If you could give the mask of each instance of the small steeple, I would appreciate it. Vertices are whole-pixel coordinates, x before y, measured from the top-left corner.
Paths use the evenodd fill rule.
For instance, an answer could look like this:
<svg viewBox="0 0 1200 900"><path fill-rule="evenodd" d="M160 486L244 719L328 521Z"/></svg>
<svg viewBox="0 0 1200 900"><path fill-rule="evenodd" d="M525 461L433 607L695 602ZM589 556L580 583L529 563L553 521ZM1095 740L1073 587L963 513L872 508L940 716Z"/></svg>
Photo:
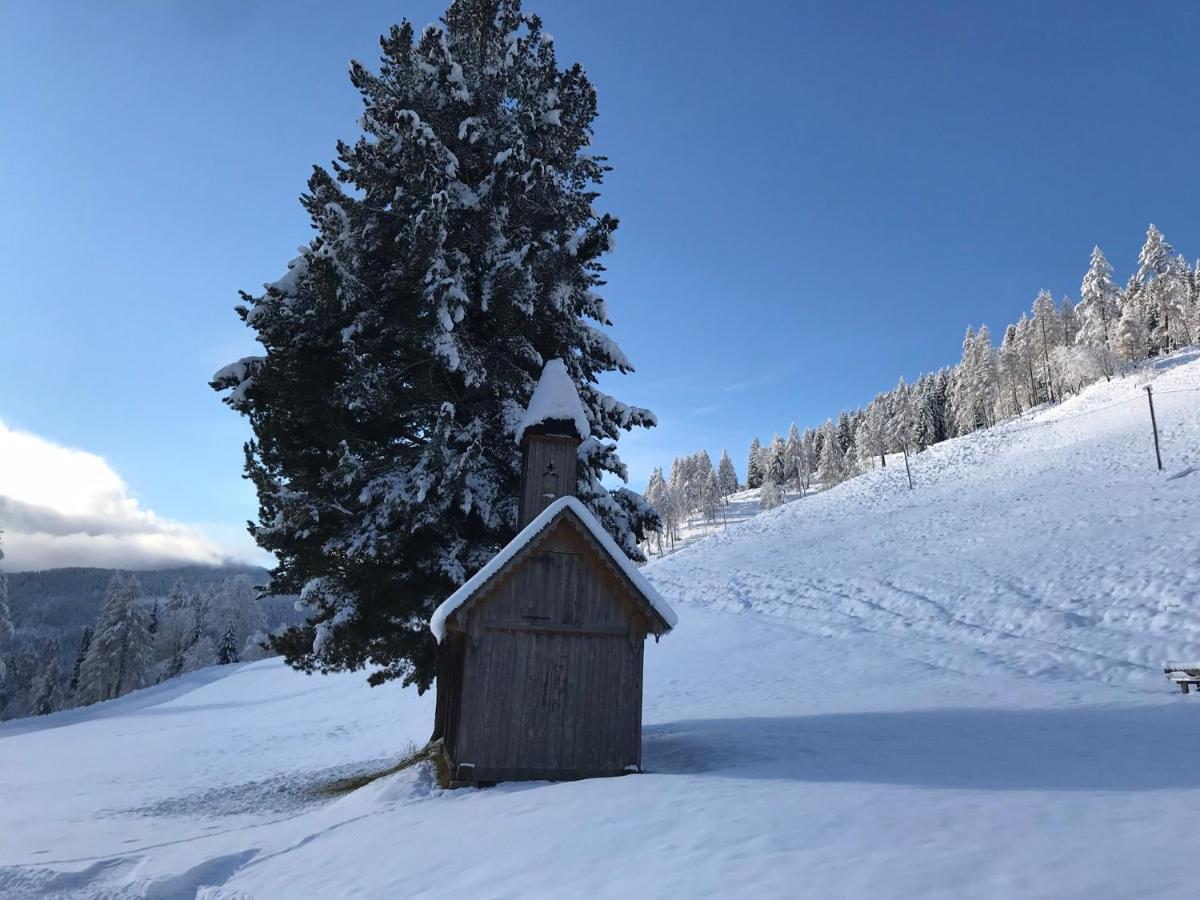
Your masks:
<svg viewBox="0 0 1200 900"><path fill-rule="evenodd" d="M576 493L578 444L590 435L590 426L574 382L561 359L552 359L546 363L525 414L516 431L516 439L522 450L519 528L523 528L556 499Z"/></svg>

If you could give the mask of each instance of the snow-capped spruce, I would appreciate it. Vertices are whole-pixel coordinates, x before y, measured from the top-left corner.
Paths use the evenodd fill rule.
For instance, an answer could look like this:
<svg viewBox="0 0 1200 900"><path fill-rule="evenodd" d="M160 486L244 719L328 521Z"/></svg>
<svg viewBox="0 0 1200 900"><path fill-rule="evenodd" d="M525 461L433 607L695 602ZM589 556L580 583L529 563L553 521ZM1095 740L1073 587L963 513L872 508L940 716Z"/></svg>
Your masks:
<svg viewBox="0 0 1200 900"><path fill-rule="evenodd" d="M839 443L832 420L827 420L822 430L822 447L820 455L818 475L823 488L827 489L834 486L844 480L847 475L843 452Z"/></svg>
<svg viewBox="0 0 1200 900"><path fill-rule="evenodd" d="M141 587L135 578L117 573L112 579L85 657L80 668L77 701L82 705L115 698L144 685L153 656L153 641L148 631L145 613L136 605Z"/></svg>
<svg viewBox="0 0 1200 900"><path fill-rule="evenodd" d="M746 483L748 488L753 489L761 486L764 476L764 469L763 450L760 439L756 436L753 440L749 451L747 465L747 478Z"/></svg>
<svg viewBox="0 0 1200 900"><path fill-rule="evenodd" d="M281 279L256 296L245 294L239 312L267 351L222 370L213 381L231 407L249 416L256 438L246 446L247 472L257 489L261 510L251 533L279 559L270 590L303 594L309 621L274 642L291 664L307 671L374 667L372 682L398 677L427 688L435 672L435 645L423 625L436 604L488 560L516 532L518 465L517 428L546 361L558 359L578 393L589 433L579 448L577 493L627 555L639 560L638 541L659 523L653 509L631 490L605 488L602 476L627 477L615 445L621 431L656 423L650 411L626 405L596 387L600 374L633 368L603 327L609 325L608 306L598 292L617 220L593 208L606 160L589 152L597 95L580 66L560 67L538 17L522 13L518 0L456 0L439 23L418 33L406 22L382 37L379 71L352 62L350 78L363 97L362 137L339 145L332 169L315 168L302 201L317 233Z"/></svg>
<svg viewBox="0 0 1200 900"><path fill-rule="evenodd" d="M1119 291L1112 278L1113 270L1100 248L1096 245L1093 249L1089 267L1081 285L1080 300L1076 310L1079 321L1079 328L1075 338L1077 344L1091 351L1096 357L1105 375L1110 377L1113 372L1113 342L1116 326L1120 318Z"/></svg>
<svg viewBox="0 0 1200 900"><path fill-rule="evenodd" d="M234 624L230 622L226 627L216 647L217 662L220 666L239 662L239 654L240 644Z"/></svg>
<svg viewBox="0 0 1200 900"><path fill-rule="evenodd" d="M785 501L785 494L782 487L777 483L769 478L766 478L760 490L760 510L767 511L783 505Z"/></svg>
<svg viewBox="0 0 1200 900"><path fill-rule="evenodd" d="M738 490L738 484L736 472L726 449L722 453L718 466L717 481L723 497L727 497Z"/></svg>

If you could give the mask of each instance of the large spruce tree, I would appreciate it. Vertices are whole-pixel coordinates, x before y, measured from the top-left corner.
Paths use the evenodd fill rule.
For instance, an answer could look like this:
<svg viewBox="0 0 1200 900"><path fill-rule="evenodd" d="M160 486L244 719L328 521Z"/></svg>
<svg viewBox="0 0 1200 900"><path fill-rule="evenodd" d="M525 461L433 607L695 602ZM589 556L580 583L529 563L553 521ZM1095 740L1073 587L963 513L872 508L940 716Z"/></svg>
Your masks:
<svg viewBox="0 0 1200 900"><path fill-rule="evenodd" d="M111 580L86 654L80 667L77 699L81 706L116 698L145 684L153 656L153 642L146 628L146 613L137 605L141 589L136 577L115 573Z"/></svg>
<svg viewBox="0 0 1200 900"><path fill-rule="evenodd" d="M267 351L217 372L212 384L252 425L255 439L246 445L246 471L257 487L260 511L251 533L278 561L270 589L277 593L300 592L308 621L275 642L290 664L308 672L373 667L372 684L400 676L424 690L435 675L435 646L424 624L437 603L489 559L515 532L519 457L514 428L547 359L562 358L579 387L593 434L580 448L578 493L632 558L639 559L638 539L659 524L654 510L632 491L602 487L603 474L626 477L614 443L622 430L656 423L651 412L621 403L597 389L598 375L633 368L601 326L610 324L606 302L596 293L617 220L593 208L606 161L588 152L597 96L580 65L559 69L552 40L516 0L455 0L440 23L417 34L407 21L384 35L378 72L353 61L349 76L363 98L362 135L352 144L339 143L332 170L315 167L302 200L317 233L281 279L236 308Z"/></svg>

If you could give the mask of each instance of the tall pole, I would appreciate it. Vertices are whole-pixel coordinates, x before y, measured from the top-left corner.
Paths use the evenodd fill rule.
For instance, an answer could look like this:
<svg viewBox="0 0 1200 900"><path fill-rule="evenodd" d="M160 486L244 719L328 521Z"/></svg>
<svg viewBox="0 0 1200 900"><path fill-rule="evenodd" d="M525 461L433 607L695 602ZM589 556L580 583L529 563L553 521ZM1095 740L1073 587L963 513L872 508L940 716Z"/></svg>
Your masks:
<svg viewBox="0 0 1200 900"><path fill-rule="evenodd" d="M902 449L906 468L906 473L908 480L908 485L911 492L913 490L913 486L906 445L902 445Z"/></svg>
<svg viewBox="0 0 1200 900"><path fill-rule="evenodd" d="M1147 393L1154 437L1155 450L1158 470L1163 471L1163 465L1161 457L1160 446L1152 395L1152 387L1146 384L1145 389Z"/></svg>

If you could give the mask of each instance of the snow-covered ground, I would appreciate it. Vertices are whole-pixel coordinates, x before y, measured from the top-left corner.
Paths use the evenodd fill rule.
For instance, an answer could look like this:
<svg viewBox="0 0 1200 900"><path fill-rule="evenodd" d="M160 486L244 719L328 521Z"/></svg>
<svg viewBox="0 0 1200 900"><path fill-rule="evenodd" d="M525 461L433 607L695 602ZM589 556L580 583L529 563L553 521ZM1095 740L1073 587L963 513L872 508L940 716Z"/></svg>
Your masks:
<svg viewBox="0 0 1200 900"><path fill-rule="evenodd" d="M1175 693L1160 671L1167 657L1200 657L1200 472L1169 478L1200 465L1200 353L1185 354L1013 423L935 448L912 461L917 491L907 492L902 469L891 466L718 532L643 570L680 614L679 628L647 651L644 775L581 782L508 784L485 790L437 791L424 772L404 772L330 799L328 785L353 773L381 770L430 731L433 700L392 685L370 690L359 675L306 678L274 660L204 671L108 704L0 726L0 897L256 897L543 896L1076 897L1194 897L1197 865L1187 841L1200 800L1200 770L1189 754L1200 742L1200 698ZM1153 379L1166 473L1156 472L1143 384Z"/></svg>

